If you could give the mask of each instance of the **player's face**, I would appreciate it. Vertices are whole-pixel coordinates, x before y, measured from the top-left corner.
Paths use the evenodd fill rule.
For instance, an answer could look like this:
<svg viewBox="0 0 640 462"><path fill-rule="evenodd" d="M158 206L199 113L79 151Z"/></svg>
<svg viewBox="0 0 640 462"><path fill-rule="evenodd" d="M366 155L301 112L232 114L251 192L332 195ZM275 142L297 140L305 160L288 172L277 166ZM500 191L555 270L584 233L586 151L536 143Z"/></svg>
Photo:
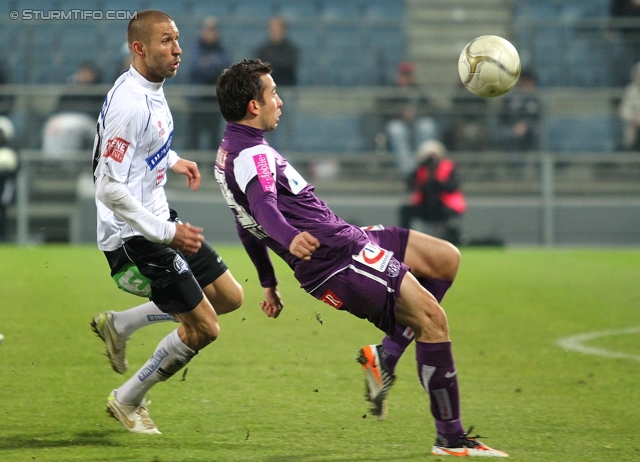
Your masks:
<svg viewBox="0 0 640 462"><path fill-rule="evenodd" d="M276 85L271 75L269 73L261 76L263 88L263 103L257 102L260 109L258 118L260 127L265 132L274 130L278 125L283 103L276 91Z"/></svg>
<svg viewBox="0 0 640 462"><path fill-rule="evenodd" d="M182 51L178 43L179 32L174 22L161 22L154 24L147 48L145 59L150 81L159 82L176 75L179 65Z"/></svg>

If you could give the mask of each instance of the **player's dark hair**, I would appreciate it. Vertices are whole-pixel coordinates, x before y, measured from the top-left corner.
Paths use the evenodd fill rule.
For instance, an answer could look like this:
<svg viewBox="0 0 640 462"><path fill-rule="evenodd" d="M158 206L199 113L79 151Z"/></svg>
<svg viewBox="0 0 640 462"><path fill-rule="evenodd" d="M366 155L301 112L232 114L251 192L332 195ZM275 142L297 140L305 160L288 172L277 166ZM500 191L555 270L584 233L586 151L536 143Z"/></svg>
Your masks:
<svg viewBox="0 0 640 462"><path fill-rule="evenodd" d="M261 75L270 74L272 70L271 64L257 59L244 59L240 62L235 64L224 70L217 80L216 89L217 97L221 112L226 121L236 122L244 119L247 113L247 108L250 101L256 100L264 104L263 90L264 90L261 79Z"/></svg>
<svg viewBox="0 0 640 462"><path fill-rule="evenodd" d="M163 12L158 10L144 10L137 13L129 22L127 30L127 40L130 51L134 41L139 41L148 46L149 42L152 30L151 25L160 22L173 22L173 20L170 16Z"/></svg>

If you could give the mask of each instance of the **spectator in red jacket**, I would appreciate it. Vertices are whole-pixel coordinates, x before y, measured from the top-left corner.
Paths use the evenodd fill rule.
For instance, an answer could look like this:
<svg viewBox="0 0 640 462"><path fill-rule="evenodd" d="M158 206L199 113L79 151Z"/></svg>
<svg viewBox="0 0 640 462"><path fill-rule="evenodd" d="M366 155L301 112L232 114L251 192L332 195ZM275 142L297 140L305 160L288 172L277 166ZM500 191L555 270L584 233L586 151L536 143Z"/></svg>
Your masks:
<svg viewBox="0 0 640 462"><path fill-rule="evenodd" d="M424 143L419 147L417 157L418 165L415 171L408 179L408 184L411 195L411 203L400 208L400 227L410 228L412 220L417 219L433 225L436 231L436 235L456 245L460 244L461 237L460 228L460 217L466 212L466 202L460 189L454 162L446 156L446 148L441 142L433 140Z"/></svg>

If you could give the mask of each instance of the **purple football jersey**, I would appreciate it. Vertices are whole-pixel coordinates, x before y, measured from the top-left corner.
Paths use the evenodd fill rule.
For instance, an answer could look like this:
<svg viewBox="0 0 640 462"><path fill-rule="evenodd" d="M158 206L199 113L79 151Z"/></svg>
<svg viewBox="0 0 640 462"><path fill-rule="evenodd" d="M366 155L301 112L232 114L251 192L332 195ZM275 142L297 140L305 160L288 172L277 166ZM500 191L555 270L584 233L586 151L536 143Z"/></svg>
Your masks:
<svg viewBox="0 0 640 462"><path fill-rule="evenodd" d="M333 274L349 265L351 256L360 252L369 241L365 232L358 227L349 224L337 216L324 202L315 196L314 189L278 152L268 145L260 129L230 122L226 128L223 139L217 154L215 175L224 196L235 217L239 235L249 255L256 266L263 287L274 287L276 282L265 246L269 247L289 264L302 288L311 291ZM302 231L307 231L322 243L307 262L289 253L289 246L293 238Z"/></svg>

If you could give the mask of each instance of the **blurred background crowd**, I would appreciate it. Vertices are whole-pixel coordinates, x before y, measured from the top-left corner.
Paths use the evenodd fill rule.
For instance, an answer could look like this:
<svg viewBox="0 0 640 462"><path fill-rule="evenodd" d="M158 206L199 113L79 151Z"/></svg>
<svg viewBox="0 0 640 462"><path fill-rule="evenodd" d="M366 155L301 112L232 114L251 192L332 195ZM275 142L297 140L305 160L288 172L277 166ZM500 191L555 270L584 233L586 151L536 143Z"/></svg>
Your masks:
<svg viewBox="0 0 640 462"><path fill-rule="evenodd" d="M7 0L0 3L0 38L6 55L0 71L0 116L12 133L0 140L15 152L19 162L0 162L0 178L13 178L11 197L2 202L4 240L30 240L22 235L46 221L49 231L36 238L48 241L72 241L71 225L53 226L55 220L69 223L69 213L53 213L56 206L60 211L91 185L84 172L93 142L96 118L109 87L130 63L125 41L127 20L61 20L51 17L50 11L94 10L134 12L149 8L160 9L175 18L183 51L181 69L164 87L176 122L173 149L199 161L204 172L210 174L223 126L215 98L215 81L224 67L243 58L258 57L271 62L284 105L281 126L267 138L321 189L346 193L412 194L417 170L425 158L424 143L436 141L439 150L455 162L458 180L469 197L538 194L544 181L552 181L555 193L635 197L639 193L640 165L634 159L640 145L640 0L243 0ZM469 40L488 33L509 39L519 51L524 71L516 88L504 97L487 100L472 95L458 82L457 55ZM542 153L554 153L553 178L544 177ZM42 12L38 19L11 19L10 12L28 9ZM27 169L22 183L15 180L22 166Z"/></svg>

